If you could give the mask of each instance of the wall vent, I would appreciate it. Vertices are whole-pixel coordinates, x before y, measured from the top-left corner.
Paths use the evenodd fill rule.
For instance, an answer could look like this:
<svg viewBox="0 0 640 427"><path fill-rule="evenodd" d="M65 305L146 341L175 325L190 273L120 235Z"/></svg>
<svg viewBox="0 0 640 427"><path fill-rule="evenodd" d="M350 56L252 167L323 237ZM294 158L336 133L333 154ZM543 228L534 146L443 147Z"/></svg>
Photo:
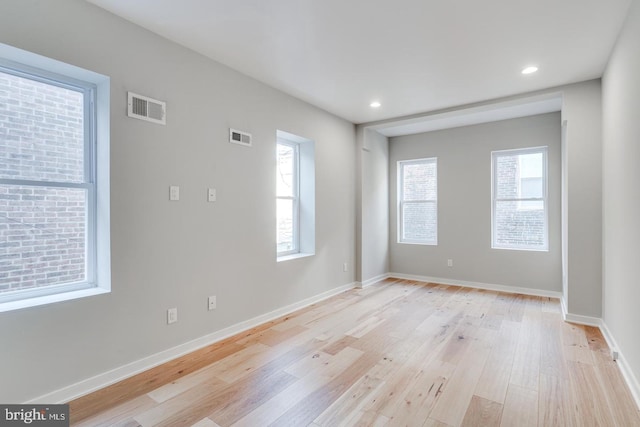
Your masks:
<svg viewBox="0 0 640 427"><path fill-rule="evenodd" d="M229 142L249 147L253 146L252 145L252 135L248 133L233 129L230 130Z"/></svg>
<svg viewBox="0 0 640 427"><path fill-rule="evenodd" d="M164 102L130 92L128 92L128 116L130 117L165 125L166 123L166 103Z"/></svg>

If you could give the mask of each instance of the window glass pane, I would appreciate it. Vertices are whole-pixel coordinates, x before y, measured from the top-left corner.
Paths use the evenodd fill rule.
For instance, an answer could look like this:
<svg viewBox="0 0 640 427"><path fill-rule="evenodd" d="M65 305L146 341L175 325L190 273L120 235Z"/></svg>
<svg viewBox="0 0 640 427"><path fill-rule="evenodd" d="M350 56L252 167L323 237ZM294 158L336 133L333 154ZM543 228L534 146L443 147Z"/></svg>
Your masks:
<svg viewBox="0 0 640 427"><path fill-rule="evenodd" d="M278 197L293 197L295 190L295 150L292 146L281 144L277 144L277 164L276 189Z"/></svg>
<svg viewBox="0 0 640 427"><path fill-rule="evenodd" d="M403 200L407 201L418 200L436 200L437 196L436 173L436 162L427 162L429 163L409 164L404 164L402 168L403 178Z"/></svg>
<svg viewBox="0 0 640 427"><path fill-rule="evenodd" d="M437 210L435 202L405 202L402 209L403 227L403 240L412 240L428 242L436 242L437 218Z"/></svg>
<svg viewBox="0 0 640 427"><path fill-rule="evenodd" d="M76 189L4 185L0 186L0 293L17 290L48 286L86 280L86 266L85 260L87 221L86 208L88 195L84 189Z"/></svg>
<svg viewBox="0 0 640 427"><path fill-rule="evenodd" d="M84 154L83 93L76 91L0 72L0 178L65 182L84 182Z"/></svg>
<svg viewBox="0 0 640 427"><path fill-rule="evenodd" d="M500 155L495 158L496 163L495 168L495 182L496 198L501 199L513 199L519 197L519 166L518 155Z"/></svg>
<svg viewBox="0 0 640 427"><path fill-rule="evenodd" d="M543 186L544 158L542 153L532 153L530 154L498 155L496 159L496 198L501 199L534 198L543 198Z"/></svg>
<svg viewBox="0 0 640 427"><path fill-rule="evenodd" d="M530 154L524 154L519 156L519 171L521 188L520 189L520 198L543 198L543 182L544 162L543 153L532 153Z"/></svg>
<svg viewBox="0 0 640 427"><path fill-rule="evenodd" d="M542 177L532 177L530 178L521 178L521 185L520 198L543 198L543 181Z"/></svg>
<svg viewBox="0 0 640 427"><path fill-rule="evenodd" d="M495 207L494 219L495 223L495 244L499 246L516 247L543 248L545 245L545 212L543 202L539 201L522 202L516 201L497 201Z"/></svg>
<svg viewBox="0 0 640 427"><path fill-rule="evenodd" d="M290 251L295 249L294 238L294 201L290 199L277 199L277 251L278 253Z"/></svg>
<svg viewBox="0 0 640 427"><path fill-rule="evenodd" d="M544 210L544 203L542 200L538 200L532 201L528 200L526 201L518 201L518 209L523 210L523 209L536 210Z"/></svg>
<svg viewBox="0 0 640 427"><path fill-rule="evenodd" d="M538 153L524 154L519 155L520 178L541 178L543 175L543 154L539 152Z"/></svg>

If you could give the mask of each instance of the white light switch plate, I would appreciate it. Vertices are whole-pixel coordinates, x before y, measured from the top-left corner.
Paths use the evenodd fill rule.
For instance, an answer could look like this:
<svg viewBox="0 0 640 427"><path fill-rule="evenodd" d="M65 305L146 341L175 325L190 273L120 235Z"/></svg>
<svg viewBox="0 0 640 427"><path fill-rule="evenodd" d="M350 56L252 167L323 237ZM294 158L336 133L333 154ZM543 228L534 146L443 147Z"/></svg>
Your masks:
<svg viewBox="0 0 640 427"><path fill-rule="evenodd" d="M169 194L171 202L172 201L178 201L180 196L180 190L179 186L170 186L170 194Z"/></svg>

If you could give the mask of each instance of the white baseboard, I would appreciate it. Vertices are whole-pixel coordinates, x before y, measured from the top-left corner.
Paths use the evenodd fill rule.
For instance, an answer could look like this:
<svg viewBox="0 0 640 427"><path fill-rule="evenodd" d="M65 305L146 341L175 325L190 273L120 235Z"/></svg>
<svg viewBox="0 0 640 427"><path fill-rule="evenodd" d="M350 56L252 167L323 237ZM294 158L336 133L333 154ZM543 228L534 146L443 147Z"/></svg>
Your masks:
<svg viewBox="0 0 640 427"><path fill-rule="evenodd" d="M584 325L597 327L602 328L603 323L601 318L596 317L573 314L568 312L564 296L561 300L561 305L563 320L567 322L575 323Z"/></svg>
<svg viewBox="0 0 640 427"><path fill-rule="evenodd" d="M228 327L188 342L114 369L33 399L26 404L46 403L50 404L65 403L113 384L192 352L262 324L324 300L355 287L356 283L354 282L286 306Z"/></svg>
<svg viewBox="0 0 640 427"><path fill-rule="evenodd" d="M602 321L600 328L609 347L613 351L618 352L618 357L616 362L618 365L635 401L637 407L640 409L640 383L625 358L616 341L604 321Z"/></svg>
<svg viewBox="0 0 640 427"><path fill-rule="evenodd" d="M387 277L419 281L466 287L505 292L524 294L526 295L561 298L563 293L555 291L549 291L537 289L503 285L491 284L484 283L433 277L415 275L411 275L400 273L389 273Z"/></svg>
<svg viewBox="0 0 640 427"><path fill-rule="evenodd" d="M385 273L387 274L382 274L366 280L360 283L360 288L364 288L372 285L378 282L386 279L390 277L389 273Z"/></svg>

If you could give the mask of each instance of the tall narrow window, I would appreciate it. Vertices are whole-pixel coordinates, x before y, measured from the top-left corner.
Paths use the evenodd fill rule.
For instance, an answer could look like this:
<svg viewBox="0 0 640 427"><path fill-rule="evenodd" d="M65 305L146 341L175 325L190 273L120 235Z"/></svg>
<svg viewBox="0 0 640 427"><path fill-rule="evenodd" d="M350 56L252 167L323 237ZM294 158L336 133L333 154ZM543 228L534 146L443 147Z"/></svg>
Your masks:
<svg viewBox="0 0 640 427"><path fill-rule="evenodd" d="M399 202L399 242L432 245L437 245L437 158L432 158L398 162Z"/></svg>
<svg viewBox="0 0 640 427"><path fill-rule="evenodd" d="M315 146L313 141L290 133L278 130L277 134L276 155L276 237L277 261L283 261L315 254Z"/></svg>
<svg viewBox="0 0 640 427"><path fill-rule="evenodd" d="M299 252L299 217L300 209L299 186L299 148L297 143L279 139L277 145L276 189L277 195L277 252L279 256L294 254Z"/></svg>
<svg viewBox="0 0 640 427"><path fill-rule="evenodd" d="M58 74L0 58L0 242L0 311L4 311L100 293L109 290L108 219L108 129L101 134L102 147L97 146L97 107L102 118L108 115L108 78L42 57L37 57L40 64L55 66L59 70L68 70L74 77ZM0 52L12 53L14 49L0 45ZM23 58L30 59L30 53L19 51ZM98 92L107 96L98 103ZM87 77L89 81L79 80L76 76Z"/></svg>
<svg viewBox="0 0 640 427"><path fill-rule="evenodd" d="M532 148L515 150L496 151L492 153L492 248L503 249L539 250L544 251L548 250L547 177L547 147Z"/></svg>

